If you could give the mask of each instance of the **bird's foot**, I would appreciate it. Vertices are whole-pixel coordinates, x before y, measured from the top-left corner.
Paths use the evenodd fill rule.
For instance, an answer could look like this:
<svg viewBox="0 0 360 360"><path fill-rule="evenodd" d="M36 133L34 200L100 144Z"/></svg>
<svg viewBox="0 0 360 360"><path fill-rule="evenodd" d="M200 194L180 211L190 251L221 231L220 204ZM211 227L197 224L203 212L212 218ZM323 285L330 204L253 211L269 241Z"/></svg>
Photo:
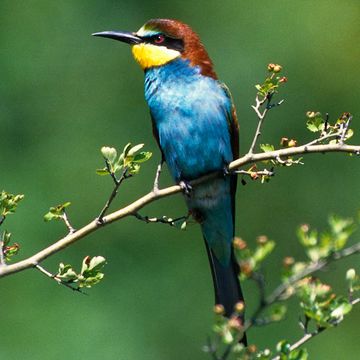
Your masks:
<svg viewBox="0 0 360 360"><path fill-rule="evenodd" d="M191 193L193 188L192 187L188 182L184 181L180 181L179 184L179 185L183 191L186 196L190 196Z"/></svg>
<svg viewBox="0 0 360 360"><path fill-rule="evenodd" d="M223 168L223 177L226 177L232 174L234 172L230 171L230 170L228 166L229 165L225 165Z"/></svg>

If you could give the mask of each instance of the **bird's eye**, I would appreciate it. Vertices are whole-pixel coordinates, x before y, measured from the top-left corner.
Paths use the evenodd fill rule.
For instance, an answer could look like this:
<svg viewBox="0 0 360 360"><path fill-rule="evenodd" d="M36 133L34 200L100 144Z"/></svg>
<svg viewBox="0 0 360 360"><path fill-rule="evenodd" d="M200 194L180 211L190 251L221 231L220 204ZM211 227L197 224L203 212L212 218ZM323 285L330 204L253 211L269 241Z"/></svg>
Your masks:
<svg viewBox="0 0 360 360"><path fill-rule="evenodd" d="M157 35L154 37L154 41L156 44L160 44L164 42L165 40L165 36L160 34L161 35Z"/></svg>

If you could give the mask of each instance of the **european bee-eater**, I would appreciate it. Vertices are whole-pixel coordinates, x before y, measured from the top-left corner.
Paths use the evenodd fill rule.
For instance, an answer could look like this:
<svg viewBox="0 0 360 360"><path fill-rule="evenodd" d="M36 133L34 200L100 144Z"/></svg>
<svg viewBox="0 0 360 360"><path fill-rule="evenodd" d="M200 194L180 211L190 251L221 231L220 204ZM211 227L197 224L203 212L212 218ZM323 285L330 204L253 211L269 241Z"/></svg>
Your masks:
<svg viewBox="0 0 360 360"><path fill-rule="evenodd" d="M238 157L238 124L235 110L230 93L226 86L218 80L211 61L197 34L187 25L177 20L163 19L154 19L149 21L136 32L110 31L100 32L92 35L114 39L130 44L134 58L145 72L145 98L149 106L153 127L153 131L162 153L162 158L166 162L172 176L177 183L186 184L190 181L208 173L225 169L230 162ZM215 302L224 306L226 316L230 316L234 311L234 305L243 299L238 279L239 268L235 259L232 245L234 233L236 178L234 175L220 177L202 184L193 188L185 198L188 207L192 215L201 225L211 269L215 291Z"/></svg>

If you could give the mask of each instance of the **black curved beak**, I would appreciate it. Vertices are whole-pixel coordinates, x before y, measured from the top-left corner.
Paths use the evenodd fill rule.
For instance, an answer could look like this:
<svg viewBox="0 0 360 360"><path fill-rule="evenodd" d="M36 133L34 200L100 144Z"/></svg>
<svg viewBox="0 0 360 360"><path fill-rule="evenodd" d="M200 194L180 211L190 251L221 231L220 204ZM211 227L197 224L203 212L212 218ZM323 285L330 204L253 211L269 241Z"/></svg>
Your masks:
<svg viewBox="0 0 360 360"><path fill-rule="evenodd" d="M94 36L104 37L116 40L133 45L143 42L143 39L138 36L134 33L133 32L117 31L106 31L102 32L99 32L91 34Z"/></svg>

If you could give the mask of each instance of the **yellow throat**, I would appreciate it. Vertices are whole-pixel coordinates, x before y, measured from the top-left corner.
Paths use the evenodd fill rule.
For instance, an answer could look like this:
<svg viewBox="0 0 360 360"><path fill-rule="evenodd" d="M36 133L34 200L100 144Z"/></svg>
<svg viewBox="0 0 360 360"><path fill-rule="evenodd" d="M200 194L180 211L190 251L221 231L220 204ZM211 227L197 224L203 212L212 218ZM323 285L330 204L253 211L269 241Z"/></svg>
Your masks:
<svg viewBox="0 0 360 360"><path fill-rule="evenodd" d="M135 59L140 65L144 69L163 65L176 58L182 54L180 52L172 49L169 49L164 46L157 46L152 44L146 43L140 43L132 46L132 52Z"/></svg>

